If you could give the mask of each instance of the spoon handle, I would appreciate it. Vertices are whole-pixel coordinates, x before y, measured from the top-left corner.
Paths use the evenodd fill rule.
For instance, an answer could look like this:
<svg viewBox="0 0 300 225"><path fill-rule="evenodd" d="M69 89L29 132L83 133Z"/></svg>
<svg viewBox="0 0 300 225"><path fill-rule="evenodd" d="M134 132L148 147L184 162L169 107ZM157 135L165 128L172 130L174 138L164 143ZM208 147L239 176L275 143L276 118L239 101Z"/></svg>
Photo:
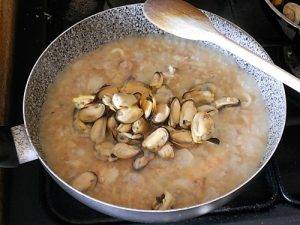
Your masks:
<svg viewBox="0 0 300 225"><path fill-rule="evenodd" d="M241 46L224 36L220 34L216 33L217 34L212 34L211 37L210 41L234 54L247 62L257 68L281 82L285 84L298 92L300 92L300 79L296 78L296 77L277 66L268 62L250 51Z"/></svg>

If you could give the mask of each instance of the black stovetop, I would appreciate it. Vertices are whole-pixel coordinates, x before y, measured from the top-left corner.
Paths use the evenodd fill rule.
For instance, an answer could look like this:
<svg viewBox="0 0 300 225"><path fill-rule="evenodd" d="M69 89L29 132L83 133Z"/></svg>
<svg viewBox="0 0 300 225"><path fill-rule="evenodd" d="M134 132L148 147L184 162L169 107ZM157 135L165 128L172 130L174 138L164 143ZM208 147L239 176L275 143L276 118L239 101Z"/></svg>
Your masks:
<svg viewBox="0 0 300 225"><path fill-rule="evenodd" d="M281 142L272 160L264 170L235 200L207 215L182 222L176 224L258 224L300 224L300 181L299 177L300 171L300 155L298 142L300 123L300 100L292 90L287 89L288 115L287 125ZM22 124L22 96L26 80L35 61L47 44L66 28L81 19L96 12L100 11L105 7L111 7L130 2L140 2L132 0L125 1L119 0L111 0L104 4L103 0L31 0L25 1L19 0L16 22L16 34L14 60L14 67L11 93L12 105L10 112L10 125ZM20 166L15 169L9 169L5 171L4 225L52 225L63 224L67 225L78 224L120 224L129 223L106 216L88 208L72 198L53 182L43 169L37 160ZM291 46L292 42L285 37L272 14L265 5L264 0L201 0L201 7L198 0L191 0L190 2L204 9L215 13L232 21L252 35L268 52L276 64L285 69L289 69L284 60L285 50Z"/></svg>

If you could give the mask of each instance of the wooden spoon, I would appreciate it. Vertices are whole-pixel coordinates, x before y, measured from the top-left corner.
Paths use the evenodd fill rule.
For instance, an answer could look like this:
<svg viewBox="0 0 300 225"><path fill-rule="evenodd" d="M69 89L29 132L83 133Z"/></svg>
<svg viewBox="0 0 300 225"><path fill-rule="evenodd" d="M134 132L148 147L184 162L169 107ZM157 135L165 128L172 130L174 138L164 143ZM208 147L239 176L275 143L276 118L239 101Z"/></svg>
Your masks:
<svg viewBox="0 0 300 225"><path fill-rule="evenodd" d="M183 38L194 40L209 41L229 51L249 63L295 90L300 92L300 80L291 74L277 66L268 62L250 51L234 42L223 35L216 30L207 16L200 10L182 0L147 0L145 3L143 8L144 14L148 20L161 29L167 32Z"/></svg>

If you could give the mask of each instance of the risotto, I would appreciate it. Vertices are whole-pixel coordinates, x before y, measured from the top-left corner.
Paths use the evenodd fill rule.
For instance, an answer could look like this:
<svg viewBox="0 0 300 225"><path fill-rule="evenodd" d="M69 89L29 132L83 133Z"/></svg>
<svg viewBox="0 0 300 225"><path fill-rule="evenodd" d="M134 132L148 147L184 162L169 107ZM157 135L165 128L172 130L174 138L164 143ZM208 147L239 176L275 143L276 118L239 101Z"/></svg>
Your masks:
<svg viewBox="0 0 300 225"><path fill-rule="evenodd" d="M263 100L252 78L239 69L236 63L211 49L197 45L193 42L170 38L158 37L134 37L106 44L75 60L65 68L50 87L43 107L39 130L42 149L49 165L60 177L77 189L97 199L116 205L139 209L153 209L160 210L184 207L206 202L227 193L242 183L257 170L266 148L268 124Z"/></svg>

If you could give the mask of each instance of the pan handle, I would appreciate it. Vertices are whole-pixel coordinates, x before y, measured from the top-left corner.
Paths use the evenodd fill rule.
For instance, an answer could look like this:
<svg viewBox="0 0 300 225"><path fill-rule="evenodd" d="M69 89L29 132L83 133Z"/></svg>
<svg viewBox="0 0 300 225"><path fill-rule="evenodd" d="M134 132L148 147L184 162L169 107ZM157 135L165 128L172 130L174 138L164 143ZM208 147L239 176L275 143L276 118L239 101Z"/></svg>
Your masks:
<svg viewBox="0 0 300 225"><path fill-rule="evenodd" d="M26 133L24 125L17 125L19 126L12 127L4 126L0 126L0 167L5 168L11 168L16 167L20 164L28 162L37 159L37 155L32 146Z"/></svg>

